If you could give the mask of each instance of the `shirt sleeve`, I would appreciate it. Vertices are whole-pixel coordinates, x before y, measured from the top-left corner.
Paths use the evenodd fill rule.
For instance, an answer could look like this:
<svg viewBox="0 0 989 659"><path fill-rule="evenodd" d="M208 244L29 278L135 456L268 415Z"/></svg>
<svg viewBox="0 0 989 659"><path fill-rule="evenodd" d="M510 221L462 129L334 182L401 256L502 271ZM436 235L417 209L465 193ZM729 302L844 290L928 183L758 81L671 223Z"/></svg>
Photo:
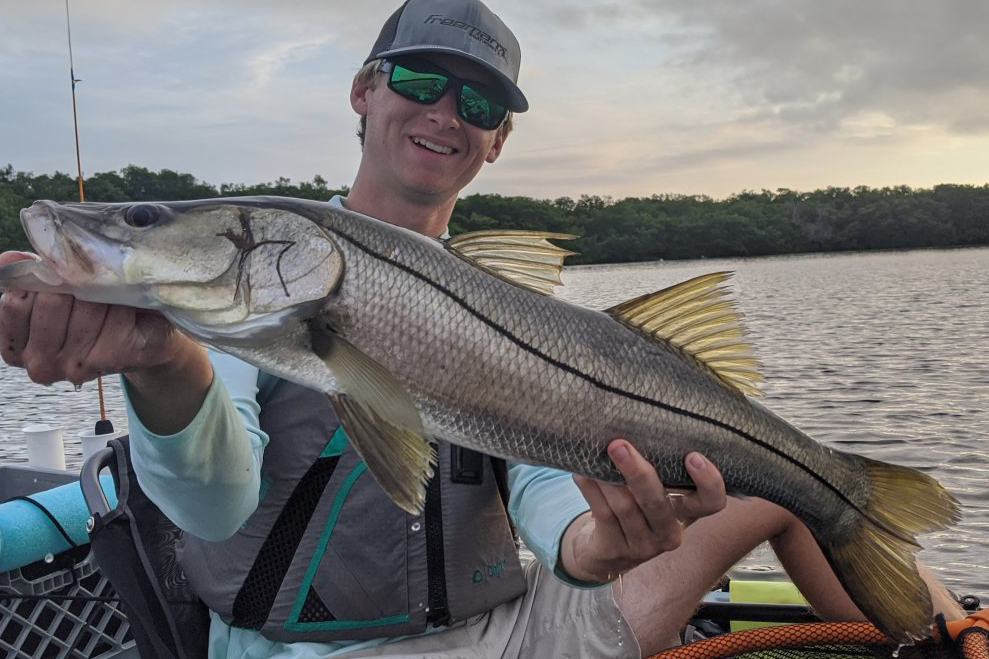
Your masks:
<svg viewBox="0 0 989 659"><path fill-rule="evenodd" d="M578 516L589 510L589 506L574 482L571 474L561 470L509 462L508 467L509 488L510 492L508 510L525 545L545 567L549 568L557 578L574 587L581 588L599 587L605 584L581 582L570 578L562 569L559 562L561 541L565 531Z"/></svg>
<svg viewBox="0 0 989 659"><path fill-rule="evenodd" d="M268 437L259 427L259 369L226 354L210 351L209 356L214 372L213 382L197 415L186 428L172 435L164 436L151 433L138 419L130 402L130 393L126 379L122 378L124 395L127 405L131 455L138 481L147 495L177 527L204 539L214 541L226 539L236 532L257 507L260 487L260 465Z"/></svg>

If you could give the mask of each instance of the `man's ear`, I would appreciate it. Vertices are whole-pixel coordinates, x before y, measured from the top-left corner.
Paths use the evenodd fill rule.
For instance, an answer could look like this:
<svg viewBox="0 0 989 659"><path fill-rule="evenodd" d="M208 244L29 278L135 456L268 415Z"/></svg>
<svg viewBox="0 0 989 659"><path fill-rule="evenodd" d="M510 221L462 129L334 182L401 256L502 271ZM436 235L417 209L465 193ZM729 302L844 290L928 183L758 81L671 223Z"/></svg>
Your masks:
<svg viewBox="0 0 989 659"><path fill-rule="evenodd" d="M503 130L500 127L497 131L497 136L486 157L486 162L493 163L496 161L500 154L507 136Z"/></svg>
<svg viewBox="0 0 989 659"><path fill-rule="evenodd" d="M371 91L370 86L366 83L355 81L352 86L350 94L350 99L351 105L355 112L362 117L367 115L367 108L368 102L367 98Z"/></svg>

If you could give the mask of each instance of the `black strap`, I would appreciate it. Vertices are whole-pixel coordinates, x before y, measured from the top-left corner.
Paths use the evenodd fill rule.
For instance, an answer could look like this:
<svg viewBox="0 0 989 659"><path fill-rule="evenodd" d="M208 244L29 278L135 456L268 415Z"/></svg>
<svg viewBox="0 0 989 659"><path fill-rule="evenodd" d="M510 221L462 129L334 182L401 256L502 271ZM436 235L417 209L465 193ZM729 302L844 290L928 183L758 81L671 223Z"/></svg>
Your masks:
<svg viewBox="0 0 989 659"><path fill-rule="evenodd" d="M18 500L27 502L34 505L46 515L71 548L77 548L79 545L72 539L58 520L43 504L38 501L26 496L15 496L8 499L7 502Z"/></svg>
<svg viewBox="0 0 989 659"><path fill-rule="evenodd" d="M506 512L506 517L517 549L521 547L521 542L517 527L508 512L510 496L510 490L508 484L508 469L505 459L492 457L491 460L494 479L496 485L501 499Z"/></svg>
<svg viewBox="0 0 989 659"><path fill-rule="evenodd" d="M59 595L52 593L39 595L33 594L7 593L0 593L0 602L5 604L12 600L33 601L51 601L55 602L68 601L96 602L105 603L118 603L121 601L119 597L106 597L87 595Z"/></svg>
<svg viewBox="0 0 989 659"><path fill-rule="evenodd" d="M954 645L953 641L948 631L945 617L943 613L938 613L934 618L934 623L941 641L945 645Z"/></svg>
<svg viewBox="0 0 989 659"><path fill-rule="evenodd" d="M437 626L449 624L450 618L447 595L443 533L441 489L441 474L438 469L427 485L427 493L424 514L426 540L428 607L427 620Z"/></svg>
<svg viewBox="0 0 989 659"><path fill-rule="evenodd" d="M451 481L458 484L475 485L483 485L484 466L484 457L481 453L451 443Z"/></svg>

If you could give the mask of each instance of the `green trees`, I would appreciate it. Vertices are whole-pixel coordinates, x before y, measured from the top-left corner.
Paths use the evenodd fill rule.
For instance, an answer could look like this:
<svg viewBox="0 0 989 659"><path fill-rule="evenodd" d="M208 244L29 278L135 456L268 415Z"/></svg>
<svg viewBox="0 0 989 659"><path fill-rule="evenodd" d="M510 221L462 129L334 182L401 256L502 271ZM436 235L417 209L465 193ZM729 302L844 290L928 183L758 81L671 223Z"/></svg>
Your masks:
<svg viewBox="0 0 989 659"><path fill-rule="evenodd" d="M487 229L520 228L573 234L579 237L565 246L579 254L569 262L591 263L748 256L810 252L937 247L989 244L989 186L945 184L929 189L912 189L906 186L878 188L828 188L805 193L786 189L741 192L719 201L705 196L661 195L617 200L594 196L546 200L478 193L459 200L451 217L451 234ZM270 183L213 185L196 180L192 175L166 170L156 172L132 164L119 171L98 173L84 181L88 201L139 201L208 198L220 196L274 195L326 200L338 193L346 195L347 188L333 189L318 174L311 181L294 184L284 177ZM16 171L9 165L0 168L0 250L29 248L18 221L18 211L38 199L77 200L76 180L66 174L38 175Z"/></svg>

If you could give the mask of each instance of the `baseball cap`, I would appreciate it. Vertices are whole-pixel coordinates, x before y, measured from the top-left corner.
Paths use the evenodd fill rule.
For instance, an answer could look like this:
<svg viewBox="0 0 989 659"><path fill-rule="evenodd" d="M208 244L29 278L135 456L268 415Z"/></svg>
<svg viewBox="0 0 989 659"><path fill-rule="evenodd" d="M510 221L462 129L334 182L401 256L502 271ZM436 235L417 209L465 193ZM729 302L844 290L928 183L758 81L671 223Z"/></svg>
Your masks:
<svg viewBox="0 0 989 659"><path fill-rule="evenodd" d="M528 109L528 102L517 85L521 54L519 45L514 35L497 16L479 0L407 0L404 4L386 21L365 63L376 59L416 53L432 52L449 53L470 59L485 67L498 79L506 94L508 110L523 112Z"/></svg>

